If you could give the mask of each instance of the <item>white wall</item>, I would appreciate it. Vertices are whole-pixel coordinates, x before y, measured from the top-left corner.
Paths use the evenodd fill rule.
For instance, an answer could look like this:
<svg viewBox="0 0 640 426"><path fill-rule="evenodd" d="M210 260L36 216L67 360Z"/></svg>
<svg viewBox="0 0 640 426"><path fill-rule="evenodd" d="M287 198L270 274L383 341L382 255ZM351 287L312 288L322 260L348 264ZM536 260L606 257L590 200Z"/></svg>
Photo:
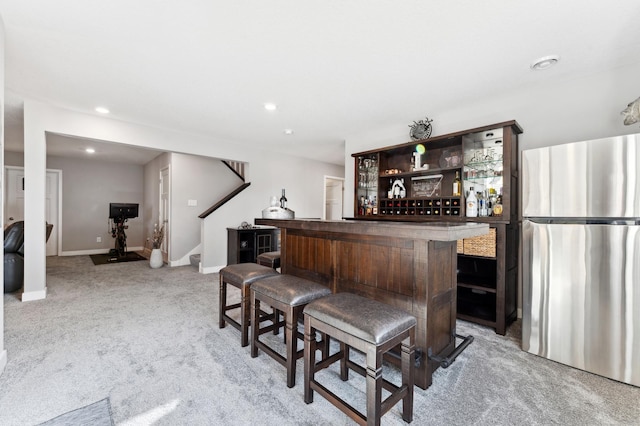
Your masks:
<svg viewBox="0 0 640 426"><path fill-rule="evenodd" d="M144 165L144 201L142 205L144 221L143 226L144 247L151 249L151 245L146 241L152 237L154 225L158 223L159 205L159 181L160 171L165 167L169 166L170 162L171 154L167 153L163 153Z"/></svg>
<svg viewBox="0 0 640 426"><path fill-rule="evenodd" d="M640 125L625 126L620 112L632 101L640 95L640 63L631 65L577 79L569 80L556 84L532 86L507 93L497 93L492 98L479 100L471 104L465 104L447 111L426 112L429 117L434 119L434 136L516 119L523 129L523 134L519 135L519 150L626 134L640 133ZM354 188L354 161L350 154L410 141L406 123L398 123L395 126L348 138L345 147L345 188ZM345 195L345 212L353 212L355 198ZM520 276L518 292L518 308L522 309L522 285Z"/></svg>
<svg viewBox="0 0 640 426"><path fill-rule="evenodd" d="M496 93L493 97L480 99L473 103L462 104L447 111L424 111L433 120L434 136L516 119L525 131L519 137L520 150L571 142L640 132L640 126L624 126L620 113L628 104L640 95L640 63L631 65L577 79L569 79L561 83L526 87L506 93ZM408 134L408 122L398 123L394 126L347 138L345 148L345 188L354 188L354 161L350 154L410 141ZM353 212L353 197L345 196L345 212Z"/></svg>
<svg viewBox="0 0 640 426"><path fill-rule="evenodd" d="M253 153L244 159L250 162L247 180L252 185L207 218L216 222L216 228L202 239L209 257L211 247L214 252L211 258L202 260L207 273L215 271L226 265L227 255L227 227L237 227L244 221L253 224L255 218L260 218L263 209L269 207L271 195L280 197L282 188L285 188L289 208L295 212L296 218L322 218L324 206L324 175L343 177L343 167L332 164L312 161L266 151Z"/></svg>
<svg viewBox="0 0 640 426"><path fill-rule="evenodd" d="M47 168L62 170L62 192L63 196L61 224L62 238L62 255L75 254L85 251L94 253L105 252L114 247L114 242L109 225L109 203L136 203L142 206L143 200L143 166L135 164L111 162L89 159L47 156ZM139 210L139 217L127 221L127 244L129 251L143 246L143 210ZM102 241L97 243L97 237L101 237Z"/></svg>
<svg viewBox="0 0 640 426"><path fill-rule="evenodd" d="M198 216L243 183L241 179L219 160L207 157L179 154L172 154L171 159L171 260L177 264L188 264L188 256L201 241L201 220ZM195 201L198 206L188 206L189 200Z"/></svg>
<svg viewBox="0 0 640 426"><path fill-rule="evenodd" d="M323 205L323 175L341 176L343 170L340 166L257 150L247 150L231 141L219 140L162 129L134 124L67 110L28 99L24 101L25 164L25 179L30 189L25 198L25 285L22 301L41 299L46 296L45 251L38 242L44 240L44 228L28 225L32 223L44 223L44 213L46 150L45 132L50 132L140 146L162 150L249 162L251 166L248 180L252 182L251 191L247 190L222 209L216 216L221 234L227 226L236 226L242 221L252 222L269 203L269 196L279 194L281 188L286 187L291 209L295 209L298 217L321 217ZM226 234L223 239L217 238L220 247L224 247L218 257L220 264L226 263Z"/></svg>

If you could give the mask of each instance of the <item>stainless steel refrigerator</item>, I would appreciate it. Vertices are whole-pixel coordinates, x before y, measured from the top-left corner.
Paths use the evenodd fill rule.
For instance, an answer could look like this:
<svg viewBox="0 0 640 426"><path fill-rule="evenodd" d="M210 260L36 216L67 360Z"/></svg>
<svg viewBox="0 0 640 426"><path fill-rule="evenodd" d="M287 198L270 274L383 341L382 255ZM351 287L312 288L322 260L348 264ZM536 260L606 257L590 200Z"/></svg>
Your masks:
<svg viewBox="0 0 640 426"><path fill-rule="evenodd" d="M566 144L522 151L522 182L523 350L540 356L625 383L640 386L640 134Z"/></svg>

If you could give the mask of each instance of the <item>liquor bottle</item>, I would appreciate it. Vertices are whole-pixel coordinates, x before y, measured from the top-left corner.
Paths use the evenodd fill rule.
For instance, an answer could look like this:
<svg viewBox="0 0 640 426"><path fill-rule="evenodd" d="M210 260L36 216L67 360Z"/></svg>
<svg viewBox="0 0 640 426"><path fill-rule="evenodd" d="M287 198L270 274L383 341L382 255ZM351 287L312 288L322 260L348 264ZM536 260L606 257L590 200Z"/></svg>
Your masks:
<svg viewBox="0 0 640 426"><path fill-rule="evenodd" d="M462 184L460 178L459 171L456 171L455 180L454 178L453 185L453 190L452 195L455 196L461 196L461 192Z"/></svg>
<svg viewBox="0 0 640 426"><path fill-rule="evenodd" d="M283 187L282 192L282 194L280 198L280 206L282 209L286 209L287 207L287 199L285 195L285 190Z"/></svg>
<svg viewBox="0 0 640 426"><path fill-rule="evenodd" d="M488 199L487 196L486 191L483 191L483 192L479 194L478 201L478 216L483 217L487 217L488 215L488 210L487 203Z"/></svg>
<svg viewBox="0 0 640 426"><path fill-rule="evenodd" d="M502 202L502 195L498 195L498 197L496 203L493 207L493 215L496 216L502 216L503 209Z"/></svg>
<svg viewBox="0 0 640 426"><path fill-rule="evenodd" d="M478 215L478 203L474 189L474 187L470 187L469 195L468 196L466 202L466 216L469 217L477 217Z"/></svg>

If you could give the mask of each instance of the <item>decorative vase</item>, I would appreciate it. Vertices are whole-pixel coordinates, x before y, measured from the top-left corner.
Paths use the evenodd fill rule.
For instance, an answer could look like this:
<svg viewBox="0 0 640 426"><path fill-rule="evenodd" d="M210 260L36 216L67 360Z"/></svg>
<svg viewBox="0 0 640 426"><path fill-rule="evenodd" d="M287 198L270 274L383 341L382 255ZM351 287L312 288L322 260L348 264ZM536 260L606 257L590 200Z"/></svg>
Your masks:
<svg viewBox="0 0 640 426"><path fill-rule="evenodd" d="M160 249L154 249L156 248L152 249L151 254L149 259L149 263L150 267L155 269L163 266L163 258L162 253Z"/></svg>

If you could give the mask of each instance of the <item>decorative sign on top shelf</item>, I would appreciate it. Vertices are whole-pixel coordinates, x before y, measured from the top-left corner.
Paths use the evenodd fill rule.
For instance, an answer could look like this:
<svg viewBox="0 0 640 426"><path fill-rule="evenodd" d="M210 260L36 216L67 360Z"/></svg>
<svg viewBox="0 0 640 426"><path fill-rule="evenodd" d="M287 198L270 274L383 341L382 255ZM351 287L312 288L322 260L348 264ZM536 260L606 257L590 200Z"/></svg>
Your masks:
<svg viewBox="0 0 640 426"><path fill-rule="evenodd" d="M428 138L431 136L432 128L431 122L434 121L425 116L425 120L415 121L414 120L413 124L409 125L410 129L410 135L411 139L415 140L419 140Z"/></svg>

